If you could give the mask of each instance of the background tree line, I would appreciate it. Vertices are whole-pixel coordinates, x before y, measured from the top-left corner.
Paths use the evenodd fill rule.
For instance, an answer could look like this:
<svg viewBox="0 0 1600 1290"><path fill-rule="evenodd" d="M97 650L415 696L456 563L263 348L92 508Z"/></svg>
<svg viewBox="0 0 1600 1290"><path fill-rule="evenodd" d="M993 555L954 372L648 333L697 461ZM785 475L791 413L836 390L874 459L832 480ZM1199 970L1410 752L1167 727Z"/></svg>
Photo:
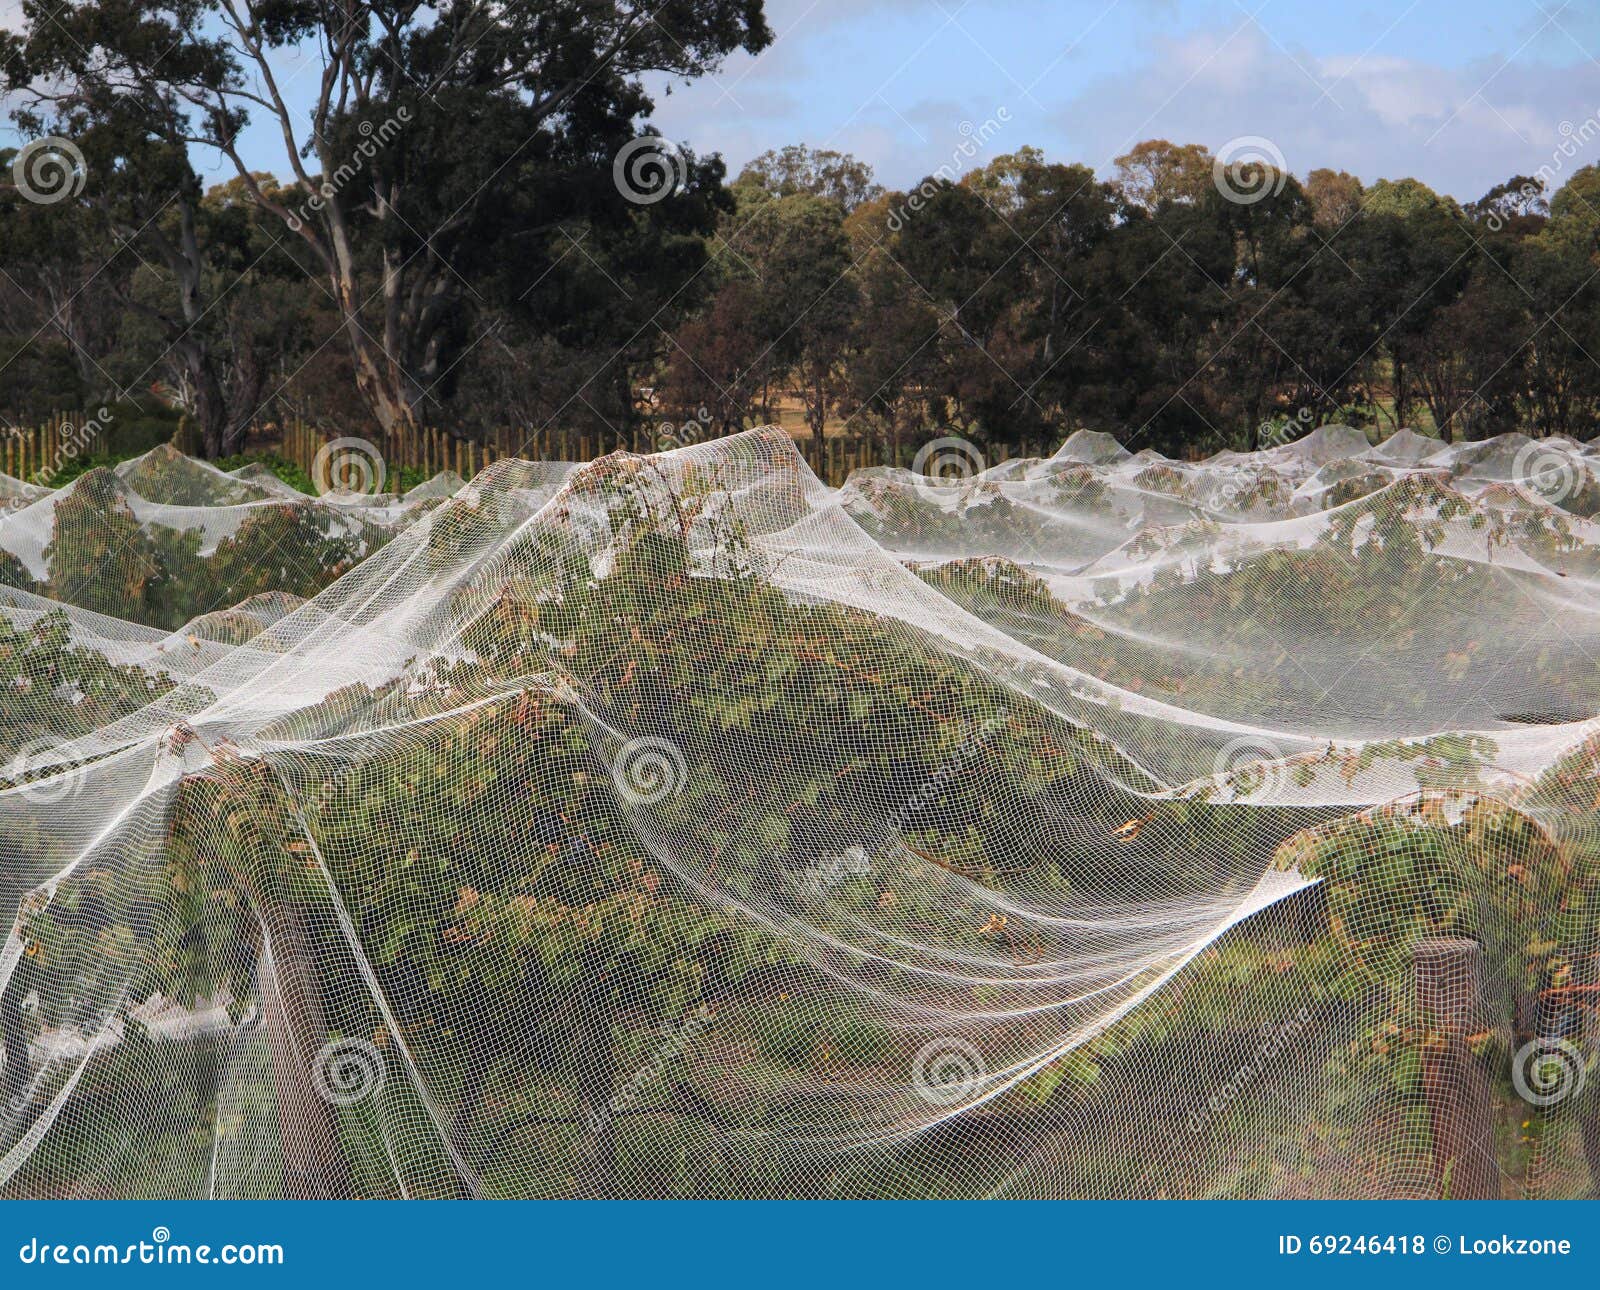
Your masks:
<svg viewBox="0 0 1600 1290"><path fill-rule="evenodd" d="M950 428L986 443L1031 442L1083 426L1173 454L1257 446L1275 425L1340 421L1381 427L1418 426L1455 440L1514 430L1592 436L1600 406L1600 167L1583 168L1552 196L1537 177L1515 176L1466 207L1412 179L1364 185L1350 174L1319 168L1303 179L1258 168L1246 201L1204 148L1150 140L1120 157L1107 178L1026 147L954 180L932 176L909 195L874 189L862 166L848 192L820 173L843 162L797 149L758 161L731 186L736 208L721 217L710 304L682 328L666 363L665 391L679 411L703 402L731 427L772 418L774 390L798 399L814 433L828 420L900 441Z"/></svg>
<svg viewBox="0 0 1600 1290"><path fill-rule="evenodd" d="M1024 147L956 178L948 169L905 193L887 191L850 155L796 146L763 155L730 182L721 160L648 135L659 184L640 193L619 168L652 107L644 76L694 77L770 40L759 0L701 0L651 13L626 3L356 5L309 0L25 0L20 28L0 36L15 118L28 136L62 136L82 157L66 200L32 201L14 178L0 189L0 414L18 425L56 409L153 398L186 410L209 457L240 452L251 428L298 417L337 431L402 438L425 424L470 437L493 427L576 427L624 441L641 422L669 421L709 435L786 417L818 438L839 427L899 447L951 429L987 444L1031 442L1086 426L1174 454L1255 445L1276 421L1416 425L1452 439L1513 430L1590 436L1600 405L1600 167L1580 169L1553 195L1538 177L1515 176L1467 206L1409 179L1372 184L1323 168L1301 178L1257 167L1248 193L1234 191L1206 148L1157 140L1137 145L1104 176ZM248 120L281 130L285 162L277 175L246 167L238 138ZM279 92L287 60L316 53L322 70L308 110ZM196 156L221 157L226 179L207 183Z"/></svg>

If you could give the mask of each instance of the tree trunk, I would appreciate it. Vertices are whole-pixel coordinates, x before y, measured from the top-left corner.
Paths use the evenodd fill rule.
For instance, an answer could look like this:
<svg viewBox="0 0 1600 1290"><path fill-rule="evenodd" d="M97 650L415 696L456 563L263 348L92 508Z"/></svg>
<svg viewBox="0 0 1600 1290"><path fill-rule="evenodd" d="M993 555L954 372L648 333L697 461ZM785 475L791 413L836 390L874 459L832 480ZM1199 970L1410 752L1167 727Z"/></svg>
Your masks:
<svg viewBox="0 0 1600 1290"><path fill-rule="evenodd" d="M1406 365L1400 357L1391 356L1394 384L1393 388L1394 404L1394 416L1397 429L1405 428L1407 407L1409 402L1406 380Z"/></svg>
<svg viewBox="0 0 1600 1290"><path fill-rule="evenodd" d="M200 429L203 455L208 460L216 460L226 455L227 410L220 388L214 380L208 379L197 385L196 414Z"/></svg>
<svg viewBox="0 0 1600 1290"><path fill-rule="evenodd" d="M398 306L387 299L391 290L386 263L384 343L375 342L361 318L361 300L354 251L337 202L330 202L325 212L329 236L329 281L335 303L338 308L353 361L358 392L372 412L387 441L387 447L398 456L420 429L414 401L405 381L399 356L393 352L395 325L389 313Z"/></svg>
<svg viewBox="0 0 1600 1290"><path fill-rule="evenodd" d="M234 373L229 385L228 400L222 444L222 456L232 456L244 452L253 419L260 405L260 395L265 382L265 370L257 350L247 342L240 347L236 358Z"/></svg>
<svg viewBox="0 0 1600 1290"><path fill-rule="evenodd" d="M381 428L391 450L397 451L410 441L419 429L414 409L408 400L405 391L395 379L392 367L367 338L355 314L346 312L345 323L354 363L357 388Z"/></svg>
<svg viewBox="0 0 1600 1290"><path fill-rule="evenodd" d="M825 378L819 371L813 391L813 397L807 410L814 445L819 463L823 461L825 449L825 429L826 411Z"/></svg>

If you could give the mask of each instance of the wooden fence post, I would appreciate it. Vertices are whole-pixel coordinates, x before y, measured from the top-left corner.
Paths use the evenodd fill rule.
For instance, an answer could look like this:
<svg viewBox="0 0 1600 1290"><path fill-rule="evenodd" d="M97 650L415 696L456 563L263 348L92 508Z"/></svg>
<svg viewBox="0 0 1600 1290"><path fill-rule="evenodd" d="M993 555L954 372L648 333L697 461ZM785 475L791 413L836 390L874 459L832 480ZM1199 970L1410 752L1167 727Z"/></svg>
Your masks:
<svg viewBox="0 0 1600 1290"><path fill-rule="evenodd" d="M1432 1137L1435 1174L1440 1193L1452 1199L1495 1199L1501 1197L1500 1172L1496 1159L1493 1102L1487 1065L1468 1046L1467 1036L1477 1030L1483 1015L1484 954L1478 942L1462 938L1433 938L1418 942L1413 949L1416 1002L1422 1026L1421 1072Z"/></svg>

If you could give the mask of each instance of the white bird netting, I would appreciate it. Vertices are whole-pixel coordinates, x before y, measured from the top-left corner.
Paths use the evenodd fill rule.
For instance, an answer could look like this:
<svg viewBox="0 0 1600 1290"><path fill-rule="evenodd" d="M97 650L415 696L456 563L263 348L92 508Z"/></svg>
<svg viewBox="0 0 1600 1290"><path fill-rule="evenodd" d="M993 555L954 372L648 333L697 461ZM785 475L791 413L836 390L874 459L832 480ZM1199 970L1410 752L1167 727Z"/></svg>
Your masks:
<svg viewBox="0 0 1600 1290"><path fill-rule="evenodd" d="M1600 455L1581 443L1513 438L1450 447L1403 432L1377 447L1343 427L1269 450L1182 464L1080 431L1051 459L1008 463L951 483L884 467L825 488L776 430L584 465L507 462L394 499L303 498L262 471L226 474L164 450L51 491L0 479L0 1196L1567 1196L1600 1183L1600 1112L1591 1083L1600 974Z"/></svg>

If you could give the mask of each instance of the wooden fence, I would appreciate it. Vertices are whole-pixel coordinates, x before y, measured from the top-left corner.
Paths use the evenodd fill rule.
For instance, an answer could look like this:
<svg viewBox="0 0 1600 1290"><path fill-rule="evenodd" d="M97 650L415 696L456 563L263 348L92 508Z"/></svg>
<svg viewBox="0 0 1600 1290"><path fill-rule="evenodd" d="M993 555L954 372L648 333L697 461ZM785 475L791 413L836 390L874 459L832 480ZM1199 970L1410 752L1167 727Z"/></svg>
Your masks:
<svg viewBox="0 0 1600 1290"><path fill-rule="evenodd" d="M508 458L561 461L589 461L619 450L648 454L673 445L661 442L657 427L646 424L626 438L616 433L555 429L533 432L507 427L470 442L430 428L413 437L387 462L392 475L396 467L420 472L427 477L449 469L468 479L493 461ZM914 440L894 445L876 436L829 435L820 451L809 437L794 442L817 476L833 487L840 486L853 470L892 464L910 468L921 444ZM310 473L317 452L326 439L319 429L293 424L284 431L280 453ZM986 455L985 464L992 466L1016 457L1048 457L1058 446L1053 442L999 448Z"/></svg>
<svg viewBox="0 0 1600 1290"><path fill-rule="evenodd" d="M77 429L85 424L84 414L55 413L42 424L31 428L0 430L0 471L14 478L25 479L41 476L38 482L48 484L48 475L71 460L67 450L70 445L73 456L80 450L82 438Z"/></svg>
<svg viewBox="0 0 1600 1290"><path fill-rule="evenodd" d="M450 469L468 479L492 462L505 458L588 461L622 449L638 453L656 452L662 445L658 427L649 423L636 429L626 440L617 434L563 429L526 432L510 426L469 441L432 428L408 437L398 450L387 452L391 488L399 488L401 470L427 477ZM0 471L20 479L42 475L38 482L47 483L49 472L65 463L67 448L82 442L83 413L58 413L37 427L0 432ZM921 444L913 439L894 445L876 436L829 435L820 451L809 437L795 443L817 475L831 486L840 486L852 470L892 464L910 468ZM311 476L318 451L335 436L307 423L294 422L282 427L265 427L250 434L252 452L275 451ZM1056 445L1040 443L992 450L984 463L991 466L1017 456L1048 456ZM175 437L179 447L194 453L199 445Z"/></svg>

